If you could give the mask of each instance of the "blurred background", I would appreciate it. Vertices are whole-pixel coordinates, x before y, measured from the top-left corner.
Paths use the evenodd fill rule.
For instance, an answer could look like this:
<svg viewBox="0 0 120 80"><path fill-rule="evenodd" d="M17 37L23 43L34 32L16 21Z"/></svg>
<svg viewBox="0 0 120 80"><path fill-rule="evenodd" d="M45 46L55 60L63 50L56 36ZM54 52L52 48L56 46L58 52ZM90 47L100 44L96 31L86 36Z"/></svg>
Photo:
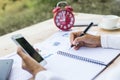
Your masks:
<svg viewBox="0 0 120 80"><path fill-rule="evenodd" d="M53 17L52 9L56 6L57 2L62 1L60 0L0 0L0 36L13 31L35 24L45 20L49 19ZM116 15L120 16L120 0L65 0L67 1L69 5L71 5L74 10L74 12L86 13L95 14L112 15Z"/></svg>

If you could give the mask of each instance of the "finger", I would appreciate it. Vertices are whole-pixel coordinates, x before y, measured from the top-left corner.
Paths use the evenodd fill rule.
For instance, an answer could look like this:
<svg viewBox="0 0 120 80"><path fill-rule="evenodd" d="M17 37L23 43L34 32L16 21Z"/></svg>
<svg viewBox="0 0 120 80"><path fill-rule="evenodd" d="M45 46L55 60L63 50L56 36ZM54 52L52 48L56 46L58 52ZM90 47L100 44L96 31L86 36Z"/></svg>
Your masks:
<svg viewBox="0 0 120 80"><path fill-rule="evenodd" d="M22 66L24 69L26 65L26 61L27 63L30 62L31 57L25 53L23 51L19 46L17 52L17 53L22 59Z"/></svg>
<svg viewBox="0 0 120 80"><path fill-rule="evenodd" d="M72 43L76 37L79 37L82 32L80 31L76 32L72 32L70 35L70 39L71 45Z"/></svg>
<svg viewBox="0 0 120 80"><path fill-rule="evenodd" d="M74 33L71 33L70 36L70 41L72 45L73 40L74 42L75 37Z"/></svg>
<svg viewBox="0 0 120 80"><path fill-rule="evenodd" d="M27 54L23 52L23 51L19 46L18 48L17 53L24 61L24 59L28 59L29 58Z"/></svg>
<svg viewBox="0 0 120 80"><path fill-rule="evenodd" d="M33 58L23 52L21 48L18 48L17 52L20 57L22 58L26 65L27 64L37 63Z"/></svg>
<svg viewBox="0 0 120 80"><path fill-rule="evenodd" d="M75 38L75 39L72 44L74 45L78 45L79 44L80 46L80 43L84 42L83 39L83 37L79 37Z"/></svg>
<svg viewBox="0 0 120 80"><path fill-rule="evenodd" d="M79 46L74 47L75 50L77 50L81 47Z"/></svg>
<svg viewBox="0 0 120 80"><path fill-rule="evenodd" d="M84 46L84 42L79 43L76 47L75 45L74 49L77 50L81 47Z"/></svg>
<svg viewBox="0 0 120 80"><path fill-rule="evenodd" d="M38 49L38 48L34 49L39 53L41 50Z"/></svg>
<svg viewBox="0 0 120 80"><path fill-rule="evenodd" d="M26 70L26 65L22 59L22 68Z"/></svg>

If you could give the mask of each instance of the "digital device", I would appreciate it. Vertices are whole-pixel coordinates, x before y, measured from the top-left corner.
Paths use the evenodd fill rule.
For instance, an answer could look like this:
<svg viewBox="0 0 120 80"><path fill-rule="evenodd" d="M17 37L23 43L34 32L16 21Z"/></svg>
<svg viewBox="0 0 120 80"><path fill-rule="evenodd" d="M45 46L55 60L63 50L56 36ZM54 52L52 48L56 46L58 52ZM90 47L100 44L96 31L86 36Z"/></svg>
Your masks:
<svg viewBox="0 0 120 80"><path fill-rule="evenodd" d="M1 59L0 62L0 80L8 80L9 78L10 73L12 68L13 63L13 59Z"/></svg>
<svg viewBox="0 0 120 80"><path fill-rule="evenodd" d="M23 49L24 52L28 54L34 59L38 62L43 66L47 63L42 57L30 44L21 34L17 34L12 36L12 40L19 46Z"/></svg>

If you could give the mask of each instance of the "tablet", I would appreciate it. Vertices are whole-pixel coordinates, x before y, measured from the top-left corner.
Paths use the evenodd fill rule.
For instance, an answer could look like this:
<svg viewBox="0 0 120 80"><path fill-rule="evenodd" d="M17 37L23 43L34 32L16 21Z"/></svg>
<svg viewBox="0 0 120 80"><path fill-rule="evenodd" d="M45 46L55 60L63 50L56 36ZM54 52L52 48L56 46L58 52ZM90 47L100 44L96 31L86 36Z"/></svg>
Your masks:
<svg viewBox="0 0 120 80"><path fill-rule="evenodd" d="M13 59L0 59L0 80L8 80L9 78L10 73L12 68L13 63Z"/></svg>

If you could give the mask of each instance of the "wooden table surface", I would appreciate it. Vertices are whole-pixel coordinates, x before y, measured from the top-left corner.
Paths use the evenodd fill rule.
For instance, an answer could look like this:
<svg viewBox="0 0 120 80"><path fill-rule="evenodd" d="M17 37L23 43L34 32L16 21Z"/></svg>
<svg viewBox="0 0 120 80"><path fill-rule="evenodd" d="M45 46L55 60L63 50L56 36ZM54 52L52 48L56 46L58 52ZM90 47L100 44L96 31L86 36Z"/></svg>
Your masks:
<svg viewBox="0 0 120 80"><path fill-rule="evenodd" d="M58 31L58 30L55 25L53 21L53 19L49 19L51 20L47 20L43 22L41 22L37 24L30 26L29 26L26 28L21 29L13 32L11 33L6 34L2 36L0 36L0 57L4 56L13 52L16 51L16 47L17 47L11 39L11 36L15 34L22 34L26 39L27 37L27 39L32 45L36 43L40 42L46 39L53 34ZM87 14L81 13L76 13L75 16L75 24L84 24L88 23L89 24L90 22L94 22L98 23L99 21L102 17L102 15ZM71 29L75 29L77 28L73 28Z"/></svg>
<svg viewBox="0 0 120 80"><path fill-rule="evenodd" d="M6 34L2 36L0 36L0 57L10 54L13 52L15 52L17 48L16 44L11 40L11 36L15 34L21 34L33 45L35 44L43 41L49 37L53 34L58 31L58 27L57 29L56 26L54 24L53 19L49 19L51 20L47 20L43 22L41 22L37 24L30 26L29 26L26 28L21 29L8 34ZM81 13L75 13L75 25L82 24L90 24L88 23L93 22L97 24L98 24L104 16L104 15L89 14ZM93 31L97 31L98 33L98 35L111 34L120 34L120 30L117 30L109 31L101 29L98 27L93 27L89 30ZM120 61L120 57L111 65L99 76L98 77L96 80L102 80L104 77L104 80L105 80L105 76L106 72L112 68L113 67L117 66ZM73 27L72 30L75 29L75 30L77 29L82 30L86 27Z"/></svg>

